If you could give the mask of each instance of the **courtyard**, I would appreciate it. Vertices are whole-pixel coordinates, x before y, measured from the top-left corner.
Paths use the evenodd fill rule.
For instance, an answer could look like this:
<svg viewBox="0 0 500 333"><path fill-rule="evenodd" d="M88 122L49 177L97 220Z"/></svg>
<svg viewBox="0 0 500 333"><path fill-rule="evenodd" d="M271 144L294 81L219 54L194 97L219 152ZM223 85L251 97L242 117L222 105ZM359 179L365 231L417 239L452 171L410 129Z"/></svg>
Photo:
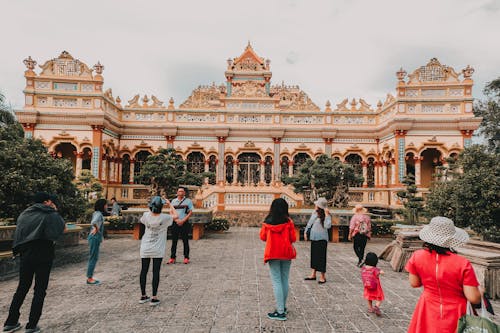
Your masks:
<svg viewBox="0 0 500 333"><path fill-rule="evenodd" d="M393 272L386 261L379 261L379 267L385 271L382 281L386 298L381 307L383 314L380 318L367 312L359 271L351 243L329 243L328 248L327 283L321 285L314 281L303 281L309 272L309 242L296 242L297 259L293 262L290 277L290 291L288 303L288 320L283 322L268 320L266 314L274 309L274 301L268 267L262 263L264 244L258 237L258 228L233 228L222 234L209 234L203 239L191 242L191 264L162 265L160 286L158 294L161 304L156 307L138 303L140 295L139 284L140 263L139 254L140 242L134 240L128 235L113 235L102 243L100 258L96 270L96 276L103 283L98 286L89 286L85 284L87 249L86 241L81 241L79 246L59 250L51 277L42 317L39 324L44 332L249 332L405 332L421 290L409 288L406 273ZM0 312L6 315L11 297L18 281L14 278L0 283ZM391 239L379 238L368 242L367 250L379 253ZM30 291L21 312L21 324L26 323L32 296ZM500 313L500 302L492 302L496 312ZM182 241L178 248L178 258L182 259ZM147 290L150 294L151 272L148 276Z"/></svg>

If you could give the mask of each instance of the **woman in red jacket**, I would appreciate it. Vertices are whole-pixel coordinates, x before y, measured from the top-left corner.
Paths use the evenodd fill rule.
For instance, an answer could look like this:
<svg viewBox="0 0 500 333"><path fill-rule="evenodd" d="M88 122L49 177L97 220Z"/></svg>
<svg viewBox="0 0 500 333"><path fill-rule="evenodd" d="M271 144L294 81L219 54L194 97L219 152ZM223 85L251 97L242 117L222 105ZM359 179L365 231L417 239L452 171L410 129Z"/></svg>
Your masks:
<svg viewBox="0 0 500 333"><path fill-rule="evenodd" d="M277 306L276 311L267 314L269 319L280 320L286 320L286 303L289 287L289 275L291 263L291 259L295 259L296 255L296 251L292 244L296 239L294 225L288 214L288 204L284 199L278 198L273 201L270 208L270 211L265 220L260 231L260 236L261 240L266 241L264 256L264 262L269 264L272 283Z"/></svg>

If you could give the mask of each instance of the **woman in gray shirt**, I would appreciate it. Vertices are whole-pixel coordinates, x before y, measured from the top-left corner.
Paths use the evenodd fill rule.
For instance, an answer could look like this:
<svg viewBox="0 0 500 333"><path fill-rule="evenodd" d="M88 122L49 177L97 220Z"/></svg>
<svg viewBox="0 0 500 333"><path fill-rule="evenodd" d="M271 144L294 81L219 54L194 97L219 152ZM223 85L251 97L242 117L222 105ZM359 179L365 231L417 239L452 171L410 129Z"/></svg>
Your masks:
<svg viewBox="0 0 500 333"><path fill-rule="evenodd" d="M305 229L304 237L307 241L307 231L310 227L311 252L310 257L311 270L312 269L310 276L306 277L305 280L316 280L316 272L320 271L320 278L318 283L322 284L326 282L325 274L326 272L326 267L327 245L329 239L328 230L331 226L331 216L329 213L327 206L327 200L324 198L319 198L315 203L315 209Z"/></svg>

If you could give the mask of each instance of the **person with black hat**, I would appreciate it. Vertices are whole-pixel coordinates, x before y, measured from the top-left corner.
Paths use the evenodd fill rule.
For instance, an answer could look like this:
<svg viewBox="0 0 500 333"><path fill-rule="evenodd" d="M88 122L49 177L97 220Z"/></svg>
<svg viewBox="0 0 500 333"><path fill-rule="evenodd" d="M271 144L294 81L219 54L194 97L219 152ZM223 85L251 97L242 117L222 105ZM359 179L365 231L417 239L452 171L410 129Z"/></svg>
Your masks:
<svg viewBox="0 0 500 333"><path fill-rule="evenodd" d="M3 332L14 332L22 327L18 321L20 316L20 309L31 286L35 278L34 294L26 330L28 333L40 332L40 328L37 326L41 315L55 252L55 241L63 234L65 227L65 222L57 211L56 203L57 197L45 192L37 192L33 198L34 204L23 211L17 219L13 245L13 255L20 255L19 283L11 303L8 317L4 324Z"/></svg>

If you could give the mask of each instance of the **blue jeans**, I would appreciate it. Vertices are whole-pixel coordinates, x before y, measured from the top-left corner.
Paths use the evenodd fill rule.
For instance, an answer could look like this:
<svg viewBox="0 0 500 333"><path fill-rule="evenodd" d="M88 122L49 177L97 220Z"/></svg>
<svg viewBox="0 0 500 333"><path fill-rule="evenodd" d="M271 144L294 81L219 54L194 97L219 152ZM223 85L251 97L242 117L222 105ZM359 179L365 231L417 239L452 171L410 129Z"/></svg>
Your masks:
<svg viewBox="0 0 500 333"><path fill-rule="evenodd" d="M98 233L94 235L89 235L88 238L90 252L89 253L89 258L87 272L87 276L88 278L92 278L94 273L94 271L99 255L99 248L102 241L102 236Z"/></svg>
<svg viewBox="0 0 500 333"><path fill-rule="evenodd" d="M291 260L269 260L268 262L270 269L270 274L277 307L277 312L281 314L284 313L289 289L289 275L291 264Z"/></svg>

